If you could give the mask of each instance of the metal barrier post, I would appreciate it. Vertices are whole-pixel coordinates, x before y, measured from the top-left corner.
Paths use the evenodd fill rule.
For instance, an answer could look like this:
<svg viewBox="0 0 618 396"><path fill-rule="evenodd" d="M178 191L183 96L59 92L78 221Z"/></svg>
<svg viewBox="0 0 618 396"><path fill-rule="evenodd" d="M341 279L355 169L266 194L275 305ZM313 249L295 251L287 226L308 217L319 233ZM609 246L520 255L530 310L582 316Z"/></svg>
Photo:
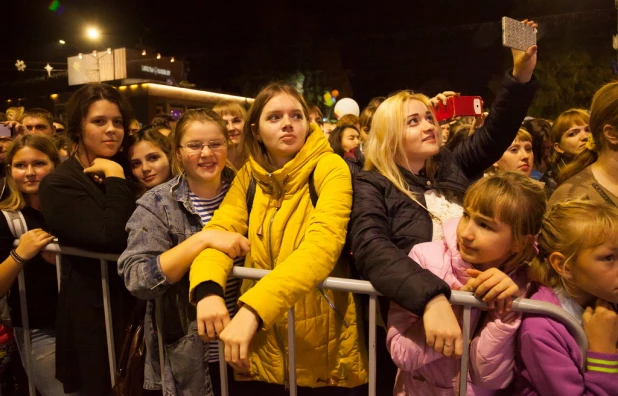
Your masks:
<svg viewBox="0 0 618 396"><path fill-rule="evenodd" d="M161 297L157 297L155 301L155 312L156 320L157 334L159 353L159 357L161 380L161 384L162 394L165 394L165 353L163 340L162 333L163 325L162 327L163 317L163 313L161 301Z"/></svg>
<svg viewBox="0 0 618 396"><path fill-rule="evenodd" d="M370 295L369 298L369 369L369 383L368 396L376 396L376 383L377 379L376 360L376 327L377 295Z"/></svg>
<svg viewBox="0 0 618 396"><path fill-rule="evenodd" d="M220 372L221 392L221 396L229 396L228 383L227 368L227 364L225 360L225 355L224 350L225 346L223 342L219 341L218 349L219 361ZM208 345L205 346L208 347Z"/></svg>
<svg viewBox="0 0 618 396"><path fill-rule="evenodd" d="M100 260L101 266L102 286L105 321L107 341L109 365L112 389L115 385L116 381L116 361L114 339L112 322L111 301L110 299L109 282L107 266L107 261L103 259Z"/></svg>
<svg viewBox="0 0 618 396"><path fill-rule="evenodd" d="M288 346L289 368L289 376L290 396L297 396L296 370L295 341L295 311L293 305L288 312ZM281 351L284 353L286 351Z"/></svg>
<svg viewBox="0 0 618 396"><path fill-rule="evenodd" d="M460 379L459 390L459 395L466 395L467 387L467 380L469 357L470 336L471 316L471 310L472 308L468 306L464 306L463 309L463 353L461 357Z"/></svg>
<svg viewBox="0 0 618 396"><path fill-rule="evenodd" d="M26 295L25 279L23 270L20 270L18 277L18 283L20 302L22 325L24 333L24 349L23 353L25 360L25 368L27 373L29 393L32 396L36 395L34 380L34 370L32 358L32 348L28 314Z"/></svg>
<svg viewBox="0 0 618 396"><path fill-rule="evenodd" d="M55 254L57 282L58 286L58 290L60 293L61 281L61 264L62 266L61 259L61 253L57 253Z"/></svg>

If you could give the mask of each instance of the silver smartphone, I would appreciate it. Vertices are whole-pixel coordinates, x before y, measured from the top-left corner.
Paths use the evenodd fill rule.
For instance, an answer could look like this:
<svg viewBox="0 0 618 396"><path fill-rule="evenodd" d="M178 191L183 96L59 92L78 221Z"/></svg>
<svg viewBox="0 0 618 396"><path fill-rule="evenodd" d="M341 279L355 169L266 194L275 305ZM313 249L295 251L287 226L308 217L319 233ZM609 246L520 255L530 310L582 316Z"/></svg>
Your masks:
<svg viewBox="0 0 618 396"><path fill-rule="evenodd" d="M536 44L536 29L524 24L520 21L506 17L502 17L502 36L503 46L525 51L531 46Z"/></svg>

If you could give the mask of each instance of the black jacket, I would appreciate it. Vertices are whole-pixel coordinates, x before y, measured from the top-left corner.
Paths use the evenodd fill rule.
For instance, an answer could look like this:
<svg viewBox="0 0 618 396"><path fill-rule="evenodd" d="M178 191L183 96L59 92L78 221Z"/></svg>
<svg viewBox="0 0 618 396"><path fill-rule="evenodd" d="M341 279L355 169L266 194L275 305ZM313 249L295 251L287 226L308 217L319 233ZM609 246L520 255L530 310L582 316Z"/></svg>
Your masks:
<svg viewBox="0 0 618 396"><path fill-rule="evenodd" d="M377 290L409 311L420 316L424 313L425 305L434 297L440 294L450 297L450 288L445 282L421 267L407 256L415 244L432 241L433 223L427 211L394 187L388 179L375 171L363 171L357 176L354 186L354 198L349 231L349 236L356 265L362 277L370 281ZM519 83L508 73L505 77L484 126L451 152L442 147L437 157L440 166L433 180L423 176L424 170L418 176L400 168L405 180L413 194L425 205L424 192L430 189L436 189L455 200L461 199L470 183L501 157L514 139L534 95L536 80L523 84Z"/></svg>
<svg viewBox="0 0 618 396"><path fill-rule="evenodd" d="M51 233L58 238L60 244L97 252L120 253L126 248L127 234L124 227L135 209L135 195L128 181L120 178L109 178L100 186L86 175L78 161L73 157L65 161L51 174L42 181L40 188L40 196L43 215ZM107 395L111 392L101 284L101 268L99 260L62 255L61 289L58 298L56 332L56 377L63 383L66 394L78 390L89 395ZM115 262L108 262L108 271L116 357L120 356L120 348L124 338L124 330L133 308L134 299L128 292L118 274Z"/></svg>

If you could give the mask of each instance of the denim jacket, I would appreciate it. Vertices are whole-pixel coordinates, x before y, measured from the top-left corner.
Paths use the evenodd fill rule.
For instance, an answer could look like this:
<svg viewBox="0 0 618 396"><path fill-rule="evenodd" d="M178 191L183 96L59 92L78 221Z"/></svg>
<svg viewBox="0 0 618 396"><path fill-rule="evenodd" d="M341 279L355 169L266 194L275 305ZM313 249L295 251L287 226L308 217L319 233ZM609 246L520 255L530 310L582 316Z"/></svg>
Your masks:
<svg viewBox="0 0 618 396"><path fill-rule="evenodd" d="M162 271L159 258L162 253L176 246L203 228L202 220L190 200L188 183L183 175L179 175L168 182L153 188L141 197L137 202L137 208L131 217L126 228L129 235L127 248L118 261L118 272L123 279L128 290L137 297L148 300L144 326L146 353L144 389L161 390L161 381L154 299L159 298L162 305L163 341L165 345L165 386L164 395L212 395L212 387L208 370L208 346L198 336L196 326L196 308L189 303L189 273L185 274L182 280L175 284L168 281Z"/></svg>

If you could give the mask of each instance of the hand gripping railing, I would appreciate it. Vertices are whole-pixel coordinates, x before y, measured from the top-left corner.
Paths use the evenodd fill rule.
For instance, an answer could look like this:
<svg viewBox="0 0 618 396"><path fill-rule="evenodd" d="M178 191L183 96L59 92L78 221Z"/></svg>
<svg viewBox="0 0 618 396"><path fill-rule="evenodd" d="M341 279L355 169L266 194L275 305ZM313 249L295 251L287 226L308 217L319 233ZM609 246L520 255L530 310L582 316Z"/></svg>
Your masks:
<svg viewBox="0 0 618 396"><path fill-rule="evenodd" d="M376 307L377 297L381 295L368 281L329 277L322 282L318 287L338 291L369 295L369 396L376 396ZM585 359L588 343L587 338L581 326L570 314L554 304L526 299L516 299L513 303L512 310L525 313L534 313L547 315L561 322L574 337ZM459 395L466 395L467 377L468 367L470 336L470 320L472 308L488 309L488 305L480 301L469 292L452 291L450 301L452 305L464 305L463 318L463 329L464 353L461 358L461 371L459 389ZM295 361L295 337L293 325L288 325L289 374L290 382L290 396L297 396ZM271 271L240 267L233 267L230 276L243 279L258 280L267 275ZM224 357L223 346L220 342L219 355L219 360L221 376L221 396L228 396L226 363ZM288 322L294 322L294 306L288 310Z"/></svg>
<svg viewBox="0 0 618 396"><path fill-rule="evenodd" d="M115 384L116 366L107 265L108 261L118 261L118 255L91 252L76 248L61 246L57 244L49 244L42 250L56 253L58 285L60 289L60 280L61 254L98 259L101 263L101 269L104 309L110 372L112 388ZM377 299L381 294L367 281L329 277L317 286L325 289L369 295L369 396L376 396L376 325ZM550 303L525 299L515 299L511 310L526 313L534 313L547 315L561 322L575 339L581 351L585 362L585 357L588 346L587 338L582 328L572 316L558 306ZM450 299L451 305L464 305L463 318L463 327L464 353L461 358L461 373L467 373L468 369L470 334L470 316L472 308L487 309L487 305L474 297L472 293L453 291ZM19 284L22 318L25 335L24 339L26 360L26 369L28 376L30 395L35 396L32 368L31 342L28 324L25 284L22 271L19 276ZM295 326L288 325L288 336L290 395L297 396L295 360ZM229 276L244 279L259 280L271 271L234 266ZM222 396L228 396L227 370L222 343L220 344L219 357ZM164 352L161 332L157 331L158 336L162 387L164 387ZM460 375L460 394L466 394L467 375ZM157 328L160 329L163 318L159 304L157 304ZM288 310L288 322L294 322L295 315L294 306ZM16 240L14 246L19 245Z"/></svg>

